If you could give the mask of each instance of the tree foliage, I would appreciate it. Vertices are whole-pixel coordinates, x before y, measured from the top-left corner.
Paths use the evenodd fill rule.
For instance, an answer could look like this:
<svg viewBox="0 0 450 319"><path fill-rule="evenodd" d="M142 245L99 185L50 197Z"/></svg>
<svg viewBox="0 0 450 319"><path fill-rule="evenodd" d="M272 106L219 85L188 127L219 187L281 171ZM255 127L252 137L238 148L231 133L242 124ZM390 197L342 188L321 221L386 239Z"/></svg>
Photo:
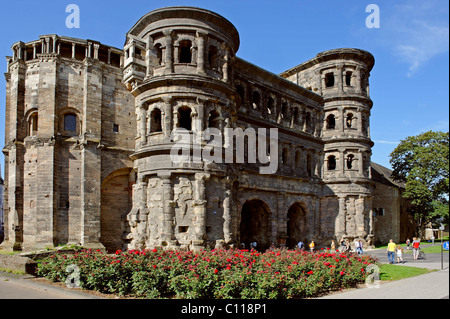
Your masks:
<svg viewBox="0 0 450 319"><path fill-rule="evenodd" d="M448 225L449 214L449 133L429 131L416 136L412 136L402 140L395 150L390 155L390 162L393 168L393 172L392 177L397 181L406 183L405 191L403 195L405 198L410 199L413 206L413 214L420 227L429 222L443 221Z"/></svg>

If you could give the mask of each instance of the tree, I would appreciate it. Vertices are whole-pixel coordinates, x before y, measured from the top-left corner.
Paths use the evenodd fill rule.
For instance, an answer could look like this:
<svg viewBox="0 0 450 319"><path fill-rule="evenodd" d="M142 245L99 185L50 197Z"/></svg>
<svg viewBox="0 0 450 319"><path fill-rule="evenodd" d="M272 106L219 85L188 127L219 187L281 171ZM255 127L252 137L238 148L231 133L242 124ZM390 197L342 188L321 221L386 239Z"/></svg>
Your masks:
<svg viewBox="0 0 450 319"><path fill-rule="evenodd" d="M395 150L390 155L390 162L393 168L393 172L392 177L397 181L405 183L406 185L403 197L411 200L413 216L421 230L430 222L448 224L449 220L449 133L429 131L416 136L412 136L402 140Z"/></svg>

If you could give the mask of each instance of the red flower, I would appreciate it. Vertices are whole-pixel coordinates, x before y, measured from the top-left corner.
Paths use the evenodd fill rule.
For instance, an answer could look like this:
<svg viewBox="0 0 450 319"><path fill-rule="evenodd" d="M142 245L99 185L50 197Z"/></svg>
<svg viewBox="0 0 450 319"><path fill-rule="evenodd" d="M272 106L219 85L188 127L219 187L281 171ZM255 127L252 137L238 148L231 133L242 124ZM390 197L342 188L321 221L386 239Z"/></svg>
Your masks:
<svg viewBox="0 0 450 319"><path fill-rule="evenodd" d="M341 271L340 274L341 276L345 274L344 271Z"/></svg>
<svg viewBox="0 0 450 319"><path fill-rule="evenodd" d="M218 269L215 269L214 272L216 274L219 272Z"/></svg>
<svg viewBox="0 0 450 319"><path fill-rule="evenodd" d="M307 272L308 275L312 275L313 273L313 271L311 271Z"/></svg>

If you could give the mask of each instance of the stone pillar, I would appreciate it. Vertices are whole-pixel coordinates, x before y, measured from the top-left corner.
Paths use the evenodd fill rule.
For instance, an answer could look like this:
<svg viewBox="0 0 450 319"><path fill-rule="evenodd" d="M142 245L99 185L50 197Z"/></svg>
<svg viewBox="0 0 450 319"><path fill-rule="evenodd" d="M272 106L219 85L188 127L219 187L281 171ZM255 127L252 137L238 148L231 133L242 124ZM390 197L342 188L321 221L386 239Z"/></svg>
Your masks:
<svg viewBox="0 0 450 319"><path fill-rule="evenodd" d="M162 181L162 204L163 208L162 225L161 243L163 247L171 248L176 247L176 240L174 230L175 224L174 220L175 216L174 204L174 194L173 187L171 179L171 174L168 170L167 172L159 172L158 176Z"/></svg>
<svg viewBox="0 0 450 319"><path fill-rule="evenodd" d="M197 63L197 74L203 75L207 74L205 72L205 40L206 34L202 32L197 32L197 42L198 46Z"/></svg>
<svg viewBox="0 0 450 319"><path fill-rule="evenodd" d="M205 182L210 178L210 174L202 173L195 174L195 178L194 199L193 204L195 220L195 233L194 238L192 242L194 249L199 249L204 246L206 238L206 206L207 202L206 193L206 187Z"/></svg>
<svg viewBox="0 0 450 319"><path fill-rule="evenodd" d="M170 138L172 130L173 115L172 104L172 98L169 96L167 96L163 98L164 108L163 106L164 112L164 116L162 125L163 125L164 136L166 141L170 141Z"/></svg>
<svg viewBox="0 0 450 319"><path fill-rule="evenodd" d="M232 218L232 210L231 206L233 205L232 200L232 190L228 188L225 192L225 197L223 201L223 217L224 221L223 228L224 240L225 244L232 244L233 242ZM227 185L227 188L231 186Z"/></svg>
<svg viewBox="0 0 450 319"><path fill-rule="evenodd" d="M344 176L345 166L344 149L339 149L339 174L340 176Z"/></svg>
<svg viewBox="0 0 450 319"><path fill-rule="evenodd" d="M346 215L347 211L346 206L346 196L344 195L338 195L339 206L339 210L335 225L335 233L338 240L341 240L343 236L347 235L346 230Z"/></svg>
<svg viewBox="0 0 450 319"><path fill-rule="evenodd" d="M145 105L141 104L138 110L138 117L139 122L138 133L140 139L139 142L140 147L146 146L147 142L147 131L146 127L147 121L147 110Z"/></svg>
<svg viewBox="0 0 450 319"><path fill-rule="evenodd" d="M98 56L100 45L98 44L94 44L94 59L98 59L99 56Z"/></svg>
<svg viewBox="0 0 450 319"><path fill-rule="evenodd" d="M342 65L338 65L337 68L337 85L339 93L342 93L343 91L343 82L344 84L343 77L343 67Z"/></svg>
<svg viewBox="0 0 450 319"><path fill-rule="evenodd" d="M171 30L167 31L164 31L165 38L166 42L166 46L165 55L166 53L165 62L165 69L164 74L169 74L174 72L173 63L174 65L173 50L173 39Z"/></svg>
<svg viewBox="0 0 450 319"><path fill-rule="evenodd" d="M225 49L225 53L223 63L222 70L223 76L222 80L225 82L228 82L229 80L229 69L230 55L229 50Z"/></svg>

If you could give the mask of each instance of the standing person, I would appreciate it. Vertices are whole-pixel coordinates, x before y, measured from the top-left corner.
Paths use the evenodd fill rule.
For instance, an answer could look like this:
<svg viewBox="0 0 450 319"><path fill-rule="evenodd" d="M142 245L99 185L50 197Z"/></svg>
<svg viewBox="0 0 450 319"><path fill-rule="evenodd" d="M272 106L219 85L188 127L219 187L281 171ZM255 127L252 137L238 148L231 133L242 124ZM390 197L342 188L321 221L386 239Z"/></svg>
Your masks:
<svg viewBox="0 0 450 319"><path fill-rule="evenodd" d="M410 245L411 243L409 237L406 241L407 249L408 251L410 249Z"/></svg>
<svg viewBox="0 0 450 319"><path fill-rule="evenodd" d="M310 245L309 243L310 252L313 253L314 251L315 246L314 241L311 241Z"/></svg>
<svg viewBox="0 0 450 319"><path fill-rule="evenodd" d="M336 248L334 240L332 240L331 245L331 253L335 253L336 249Z"/></svg>
<svg viewBox="0 0 450 319"><path fill-rule="evenodd" d="M412 246L413 250L413 257L415 261L416 259L417 261L419 252L420 246L420 240L418 238L414 237L413 238Z"/></svg>
<svg viewBox="0 0 450 319"><path fill-rule="evenodd" d="M403 248L399 245L398 245L396 250L397 258L397 263L400 263L400 260L403 264L404 262L404 261L402 257Z"/></svg>
<svg viewBox="0 0 450 319"><path fill-rule="evenodd" d="M360 254L364 254L363 248L363 244L361 240L359 240L358 243L359 252Z"/></svg>
<svg viewBox="0 0 450 319"><path fill-rule="evenodd" d="M298 247L300 251L303 251L304 249L304 244L301 240L298 244Z"/></svg>
<svg viewBox="0 0 450 319"><path fill-rule="evenodd" d="M386 251L388 255L389 263L389 264L393 264L395 261L395 257L396 245L393 241L391 238Z"/></svg>

